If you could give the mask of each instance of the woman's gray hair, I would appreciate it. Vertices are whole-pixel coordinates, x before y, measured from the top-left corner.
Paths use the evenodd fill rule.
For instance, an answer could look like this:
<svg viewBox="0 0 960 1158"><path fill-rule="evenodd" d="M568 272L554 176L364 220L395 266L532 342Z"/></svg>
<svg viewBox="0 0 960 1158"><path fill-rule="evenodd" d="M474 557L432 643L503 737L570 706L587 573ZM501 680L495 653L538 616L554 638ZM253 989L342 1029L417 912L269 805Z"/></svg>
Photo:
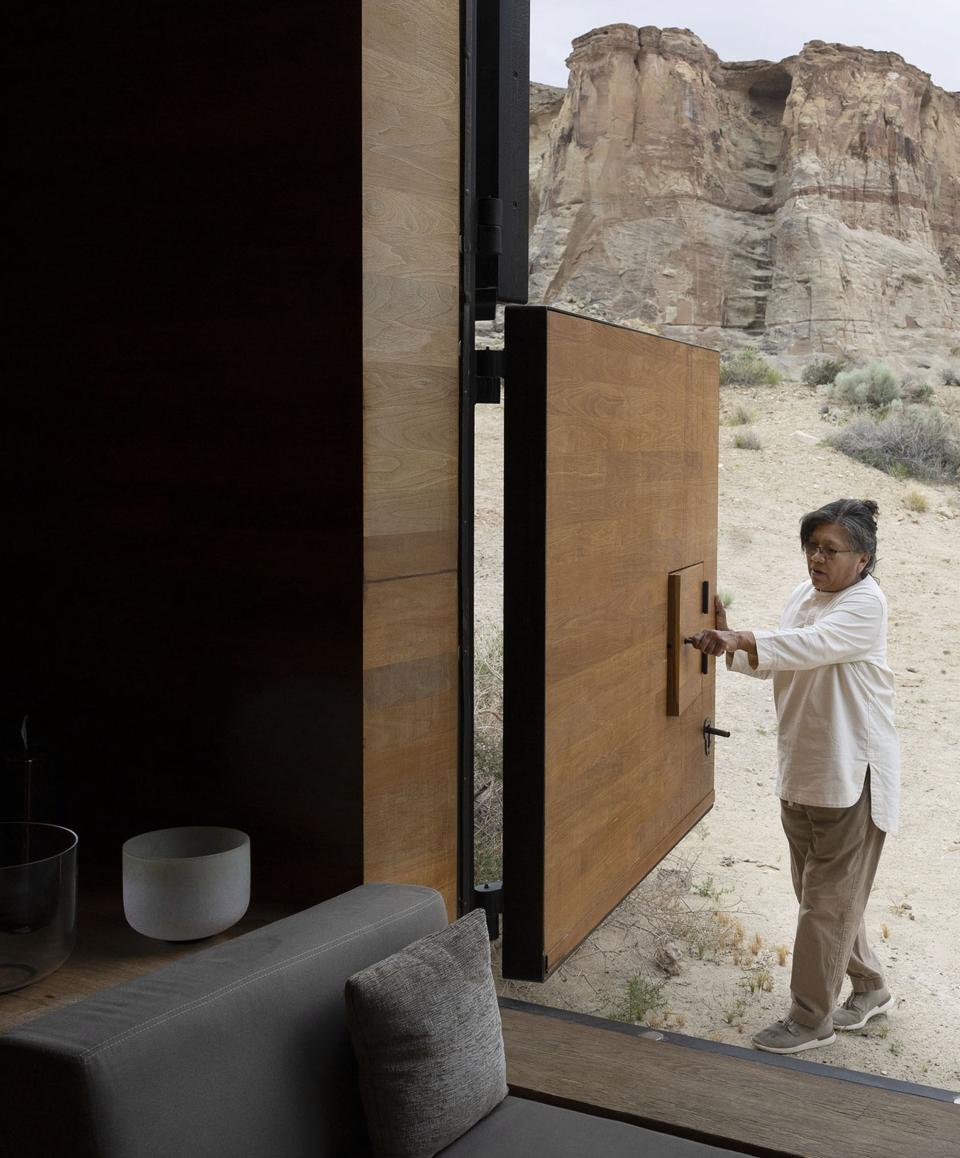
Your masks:
<svg viewBox="0 0 960 1158"><path fill-rule="evenodd" d="M828 524L835 524L843 527L847 534L852 549L868 554L869 558L860 575L861 579L872 573L876 565L878 503L872 500L839 499L803 516L800 527L801 546L806 546L816 528Z"/></svg>

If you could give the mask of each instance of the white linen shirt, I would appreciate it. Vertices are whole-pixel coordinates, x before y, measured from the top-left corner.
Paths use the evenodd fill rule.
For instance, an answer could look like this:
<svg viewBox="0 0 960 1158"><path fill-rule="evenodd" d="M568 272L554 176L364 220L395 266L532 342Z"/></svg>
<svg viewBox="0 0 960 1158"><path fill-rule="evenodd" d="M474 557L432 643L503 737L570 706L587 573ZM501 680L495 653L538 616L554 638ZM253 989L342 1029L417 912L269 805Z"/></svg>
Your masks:
<svg viewBox="0 0 960 1158"><path fill-rule="evenodd" d="M778 721L778 770L776 793L782 799L801 805L848 808L859 800L870 767L872 819L879 829L892 834L897 832L900 784L900 749L894 721L894 674L886 664L887 605L885 596L871 575L838 592L818 592L808 578L789 596L777 631L756 630L757 667L752 669L748 654L742 651L727 655L727 668L759 678L772 678Z"/></svg>

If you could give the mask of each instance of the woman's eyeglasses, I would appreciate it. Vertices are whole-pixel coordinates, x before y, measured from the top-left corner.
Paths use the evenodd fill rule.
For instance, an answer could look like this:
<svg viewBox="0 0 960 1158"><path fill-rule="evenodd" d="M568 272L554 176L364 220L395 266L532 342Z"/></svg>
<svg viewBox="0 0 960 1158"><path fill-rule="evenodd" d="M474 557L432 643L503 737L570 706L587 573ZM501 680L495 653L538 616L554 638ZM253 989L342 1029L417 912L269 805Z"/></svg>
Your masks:
<svg viewBox="0 0 960 1158"><path fill-rule="evenodd" d="M855 549L839 549L815 543L807 543L802 544L802 549L807 558L811 559L819 553L825 561L830 561L836 557L839 553L860 553Z"/></svg>

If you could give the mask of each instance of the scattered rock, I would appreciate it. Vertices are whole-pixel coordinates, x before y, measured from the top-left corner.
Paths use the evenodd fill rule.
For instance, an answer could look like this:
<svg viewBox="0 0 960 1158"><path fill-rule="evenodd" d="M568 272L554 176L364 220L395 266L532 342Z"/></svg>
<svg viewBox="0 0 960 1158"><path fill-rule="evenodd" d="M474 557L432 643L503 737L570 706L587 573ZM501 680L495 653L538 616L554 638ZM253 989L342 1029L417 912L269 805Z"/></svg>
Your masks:
<svg viewBox="0 0 960 1158"><path fill-rule="evenodd" d="M693 877L692 868L658 868L656 873L657 881L664 885L688 891L692 884Z"/></svg>
<svg viewBox="0 0 960 1158"><path fill-rule="evenodd" d="M675 942L665 941L657 945L654 956L655 963L659 969L669 976L678 976L682 969L682 952Z"/></svg>

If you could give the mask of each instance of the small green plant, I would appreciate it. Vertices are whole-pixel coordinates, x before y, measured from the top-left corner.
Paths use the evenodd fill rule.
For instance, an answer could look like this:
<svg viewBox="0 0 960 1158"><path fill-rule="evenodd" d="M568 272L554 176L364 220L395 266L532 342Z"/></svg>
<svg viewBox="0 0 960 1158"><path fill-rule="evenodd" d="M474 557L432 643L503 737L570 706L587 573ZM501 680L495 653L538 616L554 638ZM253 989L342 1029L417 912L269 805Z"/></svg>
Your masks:
<svg viewBox="0 0 960 1158"><path fill-rule="evenodd" d="M925 495L917 491L909 491L904 498L904 506L910 511L917 513L926 513L929 509L929 502Z"/></svg>
<svg viewBox="0 0 960 1158"><path fill-rule="evenodd" d="M723 1018L726 1023L733 1026L737 1026L742 1031L746 1010L746 1000L742 997L738 997L731 1006L724 1010L723 1014Z"/></svg>
<svg viewBox="0 0 960 1158"><path fill-rule="evenodd" d="M890 1043L889 1048L892 1055L899 1057L904 1051L904 1044L902 1040L896 1039Z"/></svg>
<svg viewBox="0 0 960 1158"><path fill-rule="evenodd" d="M727 608L733 605L735 598L735 592L730 588L720 588L718 592L722 605Z"/></svg>
<svg viewBox="0 0 960 1158"><path fill-rule="evenodd" d="M912 406L879 420L865 416L854 419L825 441L847 455L900 479L911 477L925 481L954 482L960 479L960 433L950 419L935 407Z"/></svg>
<svg viewBox="0 0 960 1158"><path fill-rule="evenodd" d="M662 993L663 981L655 981L638 974L628 981L624 1004L618 1014L617 1019L633 1023L641 1023L647 1020L650 1015L666 1007L666 1001Z"/></svg>
<svg viewBox="0 0 960 1158"><path fill-rule="evenodd" d="M755 415L749 408L740 403L732 410L726 424L733 426L739 426L748 425L755 421Z"/></svg>
<svg viewBox="0 0 960 1158"><path fill-rule="evenodd" d="M712 876L708 876L701 881L694 885L694 891L698 896L718 902L722 901L723 897L732 891L728 888L723 887L716 884Z"/></svg>
<svg viewBox="0 0 960 1158"><path fill-rule="evenodd" d="M734 437L733 444L735 448L746 450L760 450L762 446L760 438L754 430L750 429L742 432L738 432Z"/></svg>
<svg viewBox="0 0 960 1158"><path fill-rule="evenodd" d="M830 395L834 401L856 408L886 409L894 400L902 398L902 390L891 370L880 364L873 364L864 368L843 371L836 375Z"/></svg>
<svg viewBox="0 0 960 1158"><path fill-rule="evenodd" d="M802 383L812 386L821 385L829 385L834 382L838 374L844 370L846 364L844 360L823 356L815 359L804 368L802 375Z"/></svg>
<svg viewBox="0 0 960 1158"><path fill-rule="evenodd" d="M759 385L778 385L782 380L780 373L753 347L747 347L732 354L721 355L720 376L720 384Z"/></svg>
<svg viewBox="0 0 960 1158"><path fill-rule="evenodd" d="M751 995L758 995L764 992L772 992L774 987L774 978L771 968L771 959L769 953L765 952L758 955L755 963L743 965L743 975L740 981L741 986L749 991Z"/></svg>

